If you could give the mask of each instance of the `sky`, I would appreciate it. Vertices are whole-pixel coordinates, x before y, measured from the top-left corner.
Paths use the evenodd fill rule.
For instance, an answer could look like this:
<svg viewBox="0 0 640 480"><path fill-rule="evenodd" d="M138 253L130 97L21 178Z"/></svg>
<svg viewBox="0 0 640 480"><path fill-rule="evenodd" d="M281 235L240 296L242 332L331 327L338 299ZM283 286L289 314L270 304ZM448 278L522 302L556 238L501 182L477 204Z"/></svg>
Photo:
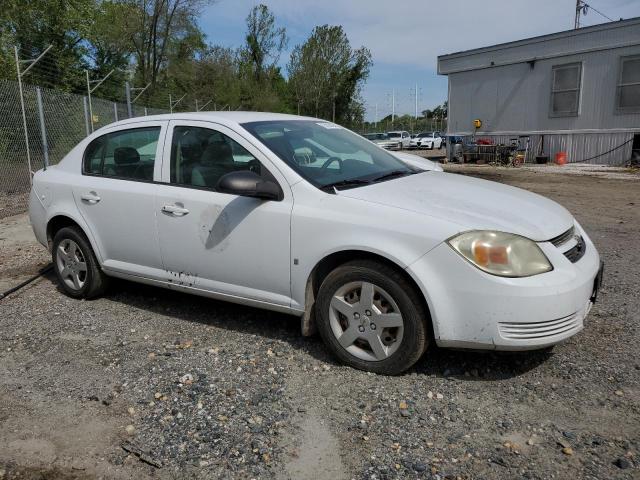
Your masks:
<svg viewBox="0 0 640 480"><path fill-rule="evenodd" d="M367 120L374 120L376 110L379 119L391 113L394 93L396 114L414 114L416 85L418 93L418 112L443 103L447 97L447 78L437 74L437 56L449 53L566 30L573 28L576 0L394 0L218 0L203 10L199 22L210 43L236 48L244 43L245 19L251 8L258 3L265 3L275 15L277 25L286 28L289 40L287 49L281 56L280 62L284 75L289 53L295 45L303 43L317 24L342 25L353 47L366 46L371 51L373 62L369 77L363 89ZM595 25L609 21L593 9L615 20L640 16L640 0L586 0L591 7L581 19L581 26Z"/></svg>

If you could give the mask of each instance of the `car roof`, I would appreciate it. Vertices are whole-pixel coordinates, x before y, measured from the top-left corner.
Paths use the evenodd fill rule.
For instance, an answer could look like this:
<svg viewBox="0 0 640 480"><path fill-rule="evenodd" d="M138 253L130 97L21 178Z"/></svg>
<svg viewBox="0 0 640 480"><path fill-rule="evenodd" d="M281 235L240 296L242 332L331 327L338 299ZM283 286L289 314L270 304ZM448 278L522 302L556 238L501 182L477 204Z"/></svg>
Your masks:
<svg viewBox="0 0 640 480"><path fill-rule="evenodd" d="M290 120L311 120L323 122L328 122L325 120L314 118L287 114L264 112L240 111L209 111L205 112L182 112L169 114L153 115L130 118L109 124L102 128L111 128L118 126L147 121L194 120L192 121L211 121L226 124L238 124L250 122L265 121Z"/></svg>

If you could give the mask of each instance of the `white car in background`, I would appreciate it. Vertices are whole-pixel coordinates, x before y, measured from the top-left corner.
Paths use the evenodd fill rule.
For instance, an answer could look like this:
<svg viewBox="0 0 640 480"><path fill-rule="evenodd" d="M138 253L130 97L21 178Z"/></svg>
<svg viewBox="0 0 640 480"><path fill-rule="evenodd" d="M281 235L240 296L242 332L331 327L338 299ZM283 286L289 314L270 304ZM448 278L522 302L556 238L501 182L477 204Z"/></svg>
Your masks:
<svg viewBox="0 0 640 480"><path fill-rule="evenodd" d="M525 350L551 346L579 332L597 294L603 272L597 250L585 232L568 211L549 199L520 189L470 177L414 167L349 130L321 119L256 112L200 112L133 118L102 127L75 146L58 165L35 172L28 214L37 240L51 250L54 270L62 289L72 298L93 298L105 292L110 276L296 315L305 335L317 329L329 350L345 364L375 373L398 374L417 362L433 342L444 347L503 350ZM93 309L87 301L76 308Z"/></svg>
<svg viewBox="0 0 640 480"><path fill-rule="evenodd" d="M410 140L410 148L423 149L439 149L442 147L443 141L442 137L436 132L424 132L420 133Z"/></svg>
<svg viewBox="0 0 640 480"><path fill-rule="evenodd" d="M398 142L389 142L389 138L387 134L380 132L375 133L369 133L363 134L363 137L372 142L384 148L388 144L395 143L396 147Z"/></svg>
<svg viewBox="0 0 640 480"><path fill-rule="evenodd" d="M411 138L409 133L405 131L393 131L382 134L366 134L366 137L381 147L390 150L400 150L409 148ZM374 136L375 135L375 138L370 138Z"/></svg>

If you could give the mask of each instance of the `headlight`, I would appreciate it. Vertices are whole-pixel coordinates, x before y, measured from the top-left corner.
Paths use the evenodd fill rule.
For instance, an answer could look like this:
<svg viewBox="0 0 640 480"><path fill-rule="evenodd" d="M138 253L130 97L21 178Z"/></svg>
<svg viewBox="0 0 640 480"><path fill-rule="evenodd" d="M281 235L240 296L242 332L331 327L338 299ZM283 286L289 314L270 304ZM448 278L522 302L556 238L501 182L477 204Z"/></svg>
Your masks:
<svg viewBox="0 0 640 480"><path fill-rule="evenodd" d="M551 271L553 268L548 259L534 241L518 235L494 231L473 231L463 233L448 240L449 245L471 263L484 271L495 275L507 277L526 277Z"/></svg>

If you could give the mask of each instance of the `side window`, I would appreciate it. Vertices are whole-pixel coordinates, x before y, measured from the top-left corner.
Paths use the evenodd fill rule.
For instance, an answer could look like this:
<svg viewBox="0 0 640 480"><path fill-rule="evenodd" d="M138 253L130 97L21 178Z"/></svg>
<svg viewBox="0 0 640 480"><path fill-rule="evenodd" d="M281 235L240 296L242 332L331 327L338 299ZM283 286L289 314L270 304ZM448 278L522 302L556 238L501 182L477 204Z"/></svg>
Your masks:
<svg viewBox="0 0 640 480"><path fill-rule="evenodd" d="M582 63L574 63L565 65L553 66L552 71L551 110L550 115L555 117L568 116L577 116L579 111L580 94L582 70Z"/></svg>
<svg viewBox="0 0 640 480"><path fill-rule="evenodd" d="M86 149L84 157L84 172L90 174L98 175L102 174L102 161L105 142L106 144L106 136L102 136L92 141Z"/></svg>
<svg viewBox="0 0 640 480"><path fill-rule="evenodd" d="M206 128L190 126L176 126L173 131L170 166L170 182L174 184L215 189L219 179L224 175L233 171L244 170L253 171L266 178L272 179L271 175L254 156L239 144L227 136L218 131Z"/></svg>
<svg viewBox="0 0 640 480"><path fill-rule="evenodd" d="M623 57L620 61L620 67L616 98L616 105L618 113L636 113L640 112L640 56L635 56L631 57Z"/></svg>
<svg viewBox="0 0 640 480"><path fill-rule="evenodd" d="M100 175L133 180L152 181L157 147L160 131L160 127L149 127L120 131L105 135L91 142L85 153L83 171L86 174Z"/></svg>

